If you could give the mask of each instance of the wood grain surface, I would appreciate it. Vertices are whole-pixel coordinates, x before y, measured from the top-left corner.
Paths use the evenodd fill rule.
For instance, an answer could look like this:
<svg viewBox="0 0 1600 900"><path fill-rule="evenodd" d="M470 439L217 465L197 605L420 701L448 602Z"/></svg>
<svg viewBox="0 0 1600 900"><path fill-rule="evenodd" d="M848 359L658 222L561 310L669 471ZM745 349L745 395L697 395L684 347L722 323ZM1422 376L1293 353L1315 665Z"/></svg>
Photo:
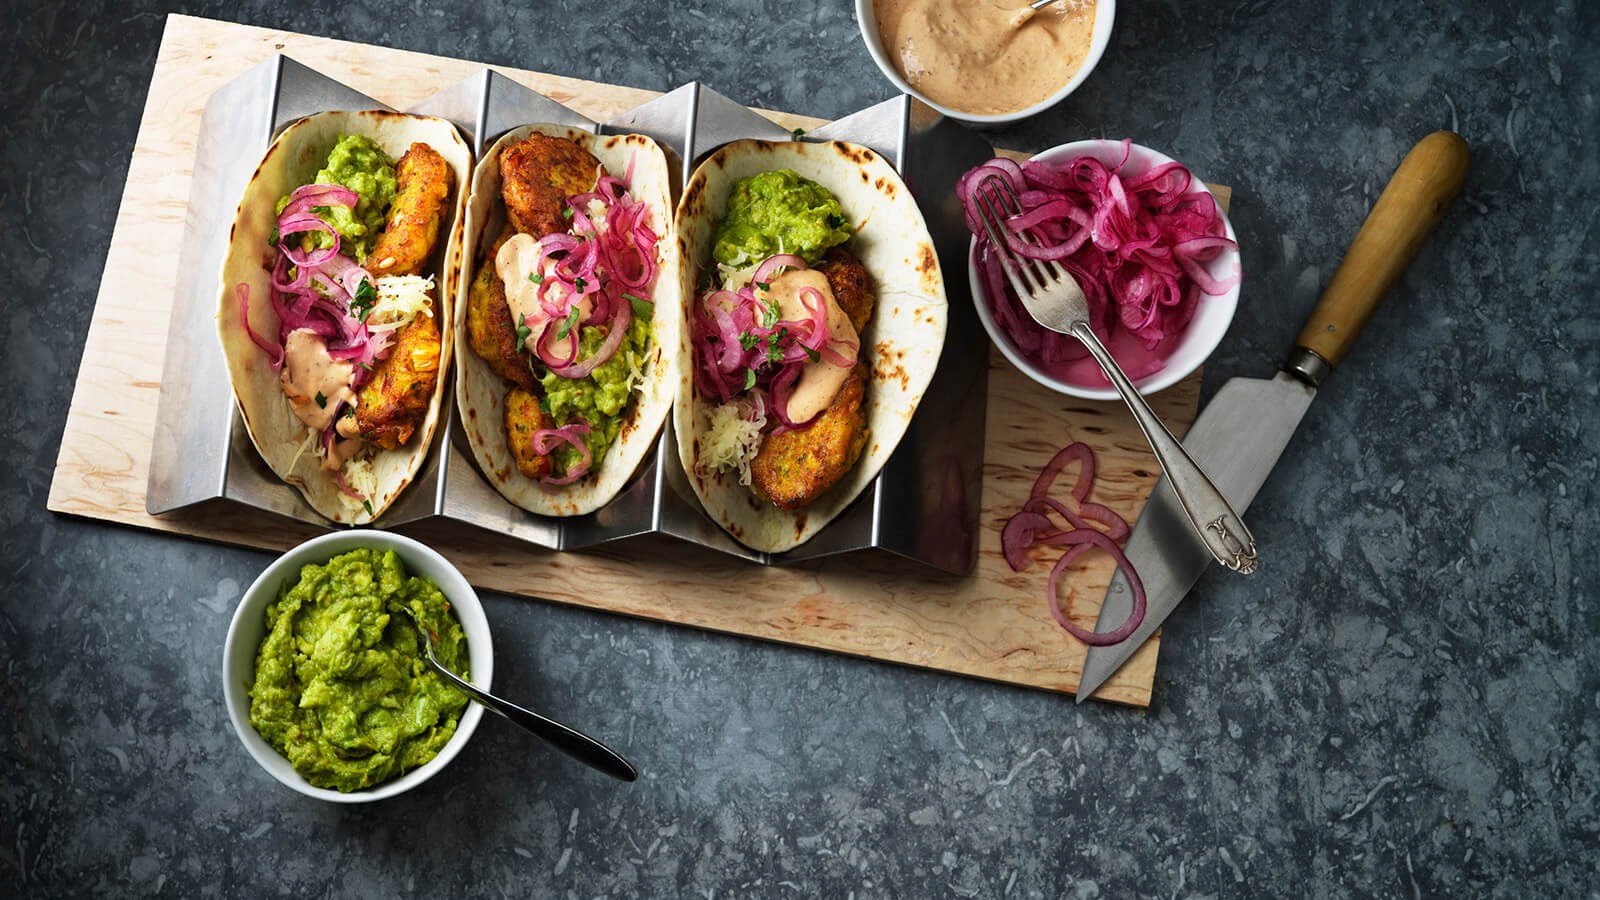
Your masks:
<svg viewBox="0 0 1600 900"><path fill-rule="evenodd" d="M1075 691L1085 649L1053 623L1045 602L1046 559L1017 574L1000 557L999 531L1053 451L1072 440L1086 441L1100 456L1095 499L1134 519L1159 472L1132 419L1120 405L1071 400L1036 386L995 352L991 364L979 567L971 577L945 576L885 554L857 554L780 568L759 566L666 538L647 538L599 551L552 553L454 522L402 529L433 544L483 588L1062 692ZM477 63L174 15L164 33L111 242L48 500L53 511L238 545L281 551L320 529L228 504L208 505L157 518L145 511L146 482L177 262L202 107L213 91L278 52L286 54L396 108L406 108L485 67ZM499 67L501 73L598 121L657 96L653 92ZM1101 699L1144 707L1150 701L1159 634L1095 695ZM1074 619L1091 628L1113 568L1097 556L1076 567L1070 580ZM1198 373L1151 399L1157 411L1179 435L1194 420L1199 392ZM785 127L814 127L820 120L762 111Z"/></svg>

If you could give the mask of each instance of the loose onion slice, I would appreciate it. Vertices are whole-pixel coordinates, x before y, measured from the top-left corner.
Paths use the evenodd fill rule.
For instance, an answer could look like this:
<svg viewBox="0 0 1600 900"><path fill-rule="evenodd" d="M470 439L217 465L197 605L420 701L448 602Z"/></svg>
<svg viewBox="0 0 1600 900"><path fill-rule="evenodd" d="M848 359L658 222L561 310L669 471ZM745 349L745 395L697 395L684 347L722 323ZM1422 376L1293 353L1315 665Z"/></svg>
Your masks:
<svg viewBox="0 0 1600 900"><path fill-rule="evenodd" d="M1031 562L1026 552L1036 545L1068 547L1053 565L1047 583L1047 601L1052 616L1064 629L1088 645L1114 644L1129 637L1142 623L1146 612L1146 594L1141 580L1117 543L1131 532L1125 519L1107 507L1087 500L1093 486L1096 462L1092 449L1080 441L1060 449L1041 471L1023 508L1006 520L1001 537L1003 556L1014 571L1023 571ZM1106 551L1127 576L1134 595L1134 607L1128 619L1117 628L1104 633L1085 630L1070 621L1069 615L1058 600L1058 579L1073 560L1095 548ZM1072 493L1079 506L1075 512L1047 493L1064 466L1076 460L1081 466ZM1052 511L1067 523L1059 528L1048 516ZM1091 523L1105 525L1106 532L1095 528Z"/></svg>

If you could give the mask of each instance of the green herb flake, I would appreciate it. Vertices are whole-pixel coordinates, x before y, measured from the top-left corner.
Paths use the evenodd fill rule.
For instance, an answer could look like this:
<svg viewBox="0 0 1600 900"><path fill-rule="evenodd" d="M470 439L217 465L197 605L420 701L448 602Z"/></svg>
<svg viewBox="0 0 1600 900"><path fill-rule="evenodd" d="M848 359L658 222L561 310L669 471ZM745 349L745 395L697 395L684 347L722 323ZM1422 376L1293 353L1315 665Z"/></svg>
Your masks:
<svg viewBox="0 0 1600 900"><path fill-rule="evenodd" d="M320 408L326 408L327 399L323 393L319 391L314 395L314 401L318 406Z"/></svg>
<svg viewBox="0 0 1600 900"><path fill-rule="evenodd" d="M545 278L541 273L535 272L529 274L528 279L531 282L535 284L541 284Z"/></svg>
<svg viewBox="0 0 1600 900"><path fill-rule="evenodd" d="M363 500L363 507L369 516L373 516L373 509L370 500Z"/></svg>
<svg viewBox="0 0 1600 900"><path fill-rule="evenodd" d="M829 214L825 220L828 227L832 229L842 228L848 224L847 220L840 216L833 214Z"/></svg>
<svg viewBox="0 0 1600 900"><path fill-rule="evenodd" d="M358 285L350 305L350 311L358 321L365 322L377 302L378 296L375 288L370 280L363 279Z"/></svg>
<svg viewBox="0 0 1600 900"><path fill-rule="evenodd" d="M793 139L799 141L806 133L804 128L797 127L792 130L791 134Z"/></svg>
<svg viewBox="0 0 1600 900"><path fill-rule="evenodd" d="M271 247L278 247L280 240L280 229L275 224L270 234L268 242Z"/></svg>
<svg viewBox="0 0 1600 900"><path fill-rule="evenodd" d="M518 352L524 350L527 339L531 334L531 329L525 323L525 314L519 313L517 324L515 330L516 335L515 348Z"/></svg>
<svg viewBox="0 0 1600 900"><path fill-rule="evenodd" d="M562 217L568 220L572 219L574 215L574 211L572 207L568 206L562 210Z"/></svg>
<svg viewBox="0 0 1600 900"><path fill-rule="evenodd" d="M629 293L624 293L623 297L627 299L630 303L635 316L642 319L649 319L653 317L654 306L653 302Z"/></svg>
<svg viewBox="0 0 1600 900"><path fill-rule="evenodd" d="M579 307L573 306L557 332L557 339L565 339L577 325L581 312Z"/></svg>
<svg viewBox="0 0 1600 900"><path fill-rule="evenodd" d="M800 345L811 362L817 362L822 358L819 350Z"/></svg>
<svg viewBox="0 0 1600 900"><path fill-rule="evenodd" d="M748 332L742 332L739 337L740 343L743 349L747 351L751 350L760 340L755 334Z"/></svg>
<svg viewBox="0 0 1600 900"><path fill-rule="evenodd" d="M750 390L756 385L756 373L754 369L745 369L745 375L744 390Z"/></svg>
<svg viewBox="0 0 1600 900"><path fill-rule="evenodd" d="M585 289L587 283L583 277L579 277L575 279L575 286L578 291L581 292Z"/></svg>
<svg viewBox="0 0 1600 900"><path fill-rule="evenodd" d="M763 328L772 328L779 320L779 309L778 304L774 301L770 301L763 305L762 324Z"/></svg>

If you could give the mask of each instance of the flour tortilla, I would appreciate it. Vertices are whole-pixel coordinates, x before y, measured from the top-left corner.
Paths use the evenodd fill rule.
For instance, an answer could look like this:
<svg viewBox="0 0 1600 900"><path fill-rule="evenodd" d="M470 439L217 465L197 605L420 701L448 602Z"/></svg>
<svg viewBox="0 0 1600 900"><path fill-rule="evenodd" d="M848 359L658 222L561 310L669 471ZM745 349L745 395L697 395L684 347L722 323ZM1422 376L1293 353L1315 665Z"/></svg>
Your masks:
<svg viewBox="0 0 1600 900"><path fill-rule="evenodd" d="M737 180L784 167L824 186L837 198L856 233L844 246L862 262L877 300L871 320L861 335L862 354L872 369L864 404L869 441L856 465L841 481L805 509L785 511L757 497L733 469L709 475L699 470L696 428L716 401L698 396L693 387L693 361L688 328L684 332L684 363L673 418L683 470L708 514L742 544L762 552L783 552L806 542L849 506L876 476L901 439L936 368L945 338L948 309L938 260L923 217L908 189L888 162L866 147L840 142L772 142L745 140L723 146L699 166L691 177L677 211L686 304L696 303L698 274L713 263L711 253L716 230L725 212L729 195Z"/></svg>
<svg viewBox="0 0 1600 900"><path fill-rule="evenodd" d="M664 152L652 139L638 134L601 136L568 126L537 124L519 127L501 137L477 164L467 209L465 260L470 261L458 288L455 332L462 349L457 362L456 397L468 443L480 469L499 493L523 510L546 516L574 516L593 512L617 497L649 454L671 408L676 387L683 308L671 202L670 169ZM657 273L643 295L653 302L653 342L644 367L645 380L628 403L618 436L591 474L570 485L546 487L518 471L504 433L504 399L510 387L466 346L467 294L482 262L480 249L492 245L507 221L501 196L500 151L535 132L571 140L589 151L613 177L626 179L631 166L630 194L651 208L650 226L659 236Z"/></svg>
<svg viewBox="0 0 1600 900"><path fill-rule="evenodd" d="M471 170L471 153L454 126L445 120L383 111L335 111L311 115L288 126L271 145L245 189L236 214L223 267L217 323L232 386L248 432L261 457L278 477L298 488L312 508L336 524L364 524L378 517L410 482L425 460L438 421L454 342L449 324L460 264L467 178ZM444 158L454 174L454 185L429 272L435 279L435 311L441 330L440 378L424 421L406 445L392 450L376 450L371 459L377 486L368 510L361 501L342 493L333 473L321 471L321 457L301 448L310 430L294 415L267 354L253 343L242 325L236 290L241 283L249 287L249 322L256 333L271 340L277 337L280 323L270 301L270 277L277 250L267 243L276 224L275 206L280 197L311 181L342 134L360 134L373 139L396 164L414 141L428 144Z"/></svg>

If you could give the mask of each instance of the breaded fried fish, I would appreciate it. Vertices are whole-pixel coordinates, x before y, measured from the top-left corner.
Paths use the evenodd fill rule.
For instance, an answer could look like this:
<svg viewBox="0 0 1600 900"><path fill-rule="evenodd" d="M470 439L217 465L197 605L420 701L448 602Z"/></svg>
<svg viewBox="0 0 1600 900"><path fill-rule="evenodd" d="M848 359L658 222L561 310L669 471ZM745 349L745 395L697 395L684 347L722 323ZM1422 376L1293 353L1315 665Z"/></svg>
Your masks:
<svg viewBox="0 0 1600 900"><path fill-rule="evenodd" d="M415 275L423 272L435 246L452 186L452 172L443 157L426 143L412 144L396 165L397 193L386 218L385 228L378 238L368 259L368 270L376 277L391 275Z"/></svg>
<svg viewBox="0 0 1600 900"><path fill-rule="evenodd" d="M433 392L437 388L442 347L439 323L432 314L420 313L397 331L390 353L376 364L372 377L357 393L355 417L359 432L369 442L381 449L394 449L407 443L426 417ZM453 181L452 171L441 155L425 143L413 143L396 166L397 194L387 213L385 225L369 258L370 271L377 276L421 274L433 254Z"/></svg>
<svg viewBox="0 0 1600 900"><path fill-rule="evenodd" d="M591 153L573 142L534 132L526 138L507 147L501 153L502 196L510 222L516 230L536 237L569 231L571 222L562 215L568 196L593 191L596 185L600 163Z"/></svg>
<svg viewBox="0 0 1600 900"><path fill-rule="evenodd" d="M831 248L816 268L827 276L831 290L842 311L847 315L859 335L871 318L874 305L874 297L869 288L866 270L856 257L843 247Z"/></svg>
<svg viewBox="0 0 1600 900"><path fill-rule="evenodd" d="M497 272L493 261L500 247L514 232L508 229L490 245L486 258L469 289L467 309L467 336L469 348L486 362L494 373L524 390L535 391L538 383L529 367L527 357L516 345L516 330L507 301L504 284Z"/></svg>
<svg viewBox="0 0 1600 900"><path fill-rule="evenodd" d="M828 408L807 429L767 435L750 466L752 486L758 494L782 509L798 509L809 504L839 481L855 464L865 445L867 436L862 407L868 370L864 363L858 363Z"/></svg>
<svg viewBox="0 0 1600 900"><path fill-rule="evenodd" d="M518 388L513 388L506 394L504 417L509 449L517 469L528 478L538 479L550 476L553 472L554 464L552 456L539 454L534 448L534 436L539 430L553 427L553 423L541 408L539 398L532 393Z"/></svg>

